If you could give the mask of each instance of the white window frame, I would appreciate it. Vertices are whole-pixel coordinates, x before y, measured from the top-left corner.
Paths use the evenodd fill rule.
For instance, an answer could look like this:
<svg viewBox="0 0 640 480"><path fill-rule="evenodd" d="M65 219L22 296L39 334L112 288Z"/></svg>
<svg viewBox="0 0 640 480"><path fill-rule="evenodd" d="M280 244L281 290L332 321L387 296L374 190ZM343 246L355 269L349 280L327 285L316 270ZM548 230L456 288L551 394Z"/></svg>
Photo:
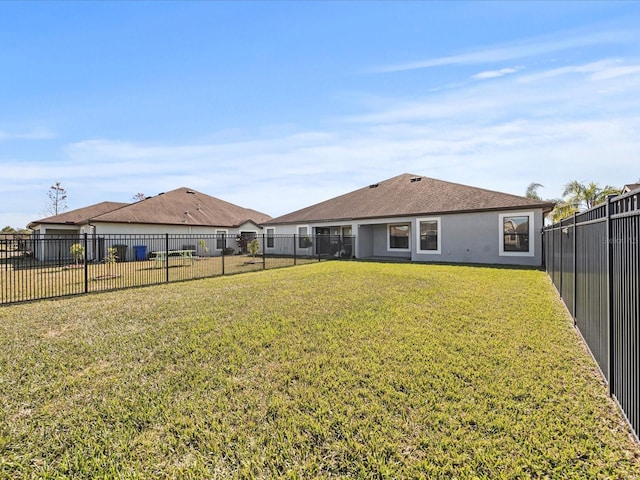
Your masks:
<svg viewBox="0 0 640 480"><path fill-rule="evenodd" d="M399 223L387 224L387 251L392 252L411 252L412 243L411 240L411 230L412 226L411 222L397 222ZM396 227L399 226L408 226L409 230L407 238L408 240L408 248L392 248L390 244L391 244L391 236L390 232L392 227Z"/></svg>
<svg viewBox="0 0 640 480"><path fill-rule="evenodd" d="M296 241L298 242L296 246L298 250L299 249L305 249L312 248L313 244L313 240L312 242L313 237L311 231L312 231L310 226L308 225L299 225L296 227L297 237ZM312 244L307 247L300 247L300 242L303 235L311 239L311 243ZM300 230L301 228L306 228L306 233L301 235Z"/></svg>
<svg viewBox="0 0 640 480"><path fill-rule="evenodd" d="M227 229L217 229L215 230L216 240L216 250L218 250L222 251L224 247L222 248L218 248L218 241L223 241L225 246L226 244L227 246L227 241L229 238ZM218 235L224 235L226 236L219 240Z"/></svg>
<svg viewBox="0 0 640 480"><path fill-rule="evenodd" d="M534 221L535 217L534 212L528 211L518 211L516 212L512 212L499 214L498 230L499 240L499 256L524 257L531 257L535 256L535 232L536 230ZM505 251L504 248L504 219L508 217L524 217L528 217L529 229L529 251L525 252Z"/></svg>
<svg viewBox="0 0 640 480"><path fill-rule="evenodd" d="M265 243L266 247L264 248L275 248L275 239L276 231L275 227L266 227L265 230L266 241ZM269 242L270 238L273 242L273 246L269 246Z"/></svg>
<svg viewBox="0 0 640 480"><path fill-rule="evenodd" d="M422 218L416 218L416 249L417 253L422 254L441 254L442 235L441 224L441 217L426 217ZM437 226L437 250L423 250L420 248L421 244L421 230L420 226L421 222L425 222L428 221L430 222L435 221Z"/></svg>

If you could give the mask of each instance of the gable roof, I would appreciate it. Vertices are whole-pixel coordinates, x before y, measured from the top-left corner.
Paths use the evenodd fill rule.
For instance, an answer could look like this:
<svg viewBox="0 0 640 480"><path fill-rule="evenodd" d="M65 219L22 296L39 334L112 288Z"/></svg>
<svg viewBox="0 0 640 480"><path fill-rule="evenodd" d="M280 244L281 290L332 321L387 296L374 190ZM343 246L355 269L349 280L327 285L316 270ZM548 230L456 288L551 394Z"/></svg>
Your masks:
<svg viewBox="0 0 640 480"><path fill-rule="evenodd" d="M123 207L91 218L93 222L180 225L203 226L236 227L248 221L259 225L271 219L269 215L253 210L242 207L185 187L182 187Z"/></svg>
<svg viewBox="0 0 640 480"><path fill-rule="evenodd" d="M128 205L128 203L114 202L105 201L100 203L77 209L41 219L30 223L27 227L31 228L36 225L45 224L65 224L74 225L85 224L94 217L110 212Z"/></svg>
<svg viewBox="0 0 640 480"><path fill-rule="evenodd" d="M30 228L40 224L56 224L81 225L93 222L174 225L209 226L218 227L236 227L250 221L258 226L272 218L266 214L239 206L185 187L184 187L134 203L103 202L29 223Z"/></svg>
<svg viewBox="0 0 640 480"><path fill-rule="evenodd" d="M555 204L519 196L439 180L417 175L406 173L395 177L273 219L265 224L299 223L422 215L530 208L541 208L545 211L551 211Z"/></svg>

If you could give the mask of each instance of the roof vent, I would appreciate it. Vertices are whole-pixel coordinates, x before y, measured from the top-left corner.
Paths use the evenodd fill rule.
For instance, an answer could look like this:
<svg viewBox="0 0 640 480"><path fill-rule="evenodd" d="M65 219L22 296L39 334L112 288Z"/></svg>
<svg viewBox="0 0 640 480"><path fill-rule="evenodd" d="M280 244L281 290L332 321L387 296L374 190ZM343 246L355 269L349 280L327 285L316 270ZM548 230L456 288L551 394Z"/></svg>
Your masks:
<svg viewBox="0 0 640 480"><path fill-rule="evenodd" d="M375 183L377 184L372 184L368 187L371 188L377 188L379 184Z"/></svg>
<svg viewBox="0 0 640 480"><path fill-rule="evenodd" d="M186 194L187 193L190 194L194 194L194 196L196 192L192 190L187 190Z"/></svg>
<svg viewBox="0 0 640 480"><path fill-rule="evenodd" d="M421 181L421 177L414 177L409 180L412 182L417 182Z"/></svg>

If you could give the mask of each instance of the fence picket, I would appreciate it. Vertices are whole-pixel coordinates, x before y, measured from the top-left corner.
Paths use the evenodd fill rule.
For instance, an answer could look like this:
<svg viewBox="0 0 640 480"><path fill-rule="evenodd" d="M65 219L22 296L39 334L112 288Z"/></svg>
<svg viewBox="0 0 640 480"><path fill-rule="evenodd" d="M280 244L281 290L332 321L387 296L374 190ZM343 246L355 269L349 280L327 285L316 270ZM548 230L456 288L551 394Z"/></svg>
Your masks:
<svg viewBox="0 0 640 480"><path fill-rule="evenodd" d="M574 323L588 347L608 385L610 393L619 406L637 440L640 429L640 356L639 352L640 336L640 190L609 198L607 202L575 215L572 221L565 220L543 228L545 269L574 319ZM572 233L571 249L566 248L568 242L562 239L563 231ZM566 288L571 275L573 288Z"/></svg>

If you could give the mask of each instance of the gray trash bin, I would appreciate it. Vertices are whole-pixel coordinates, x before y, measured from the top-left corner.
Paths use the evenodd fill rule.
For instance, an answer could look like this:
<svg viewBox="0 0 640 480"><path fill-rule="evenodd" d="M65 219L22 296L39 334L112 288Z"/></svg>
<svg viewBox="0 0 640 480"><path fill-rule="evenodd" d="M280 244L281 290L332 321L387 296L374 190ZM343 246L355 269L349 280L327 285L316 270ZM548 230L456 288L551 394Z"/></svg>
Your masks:
<svg viewBox="0 0 640 480"><path fill-rule="evenodd" d="M112 246L116 249L116 253L117 257L116 262L124 262L126 261L127 245L121 244L117 244L119 245L114 245Z"/></svg>

